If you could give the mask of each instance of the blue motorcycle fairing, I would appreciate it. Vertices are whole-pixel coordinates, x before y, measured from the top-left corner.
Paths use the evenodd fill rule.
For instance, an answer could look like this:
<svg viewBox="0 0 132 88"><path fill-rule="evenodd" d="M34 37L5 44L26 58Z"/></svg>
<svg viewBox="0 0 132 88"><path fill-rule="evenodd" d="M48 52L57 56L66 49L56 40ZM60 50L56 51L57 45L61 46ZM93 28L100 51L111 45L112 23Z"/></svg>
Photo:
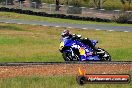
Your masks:
<svg viewBox="0 0 132 88"><path fill-rule="evenodd" d="M92 61L97 60L95 61L100 61L99 57L97 56L88 56L86 60L90 61L90 60Z"/></svg>
<svg viewBox="0 0 132 88"><path fill-rule="evenodd" d="M64 38L62 41L64 42L64 47L72 47L72 48L79 49L80 47L85 47L85 56L84 56L86 61L93 61L94 59L95 61L99 61L100 59L98 55L88 55L88 53L92 52L92 50L91 47L88 46L88 45L85 45L81 43L80 41L77 41L77 40L73 40L69 38ZM96 40L91 40L92 43L95 46L97 42ZM71 50L66 50L64 52L73 52ZM83 59L80 58L81 61L84 61L84 58ZM88 56L87 55L88 55Z"/></svg>
<svg viewBox="0 0 132 88"><path fill-rule="evenodd" d="M91 40L92 44L95 46L96 45L98 41L96 40Z"/></svg>
<svg viewBox="0 0 132 88"><path fill-rule="evenodd" d="M63 40L65 48L66 46L74 48L79 49L79 48L84 46L84 44L82 44L78 41L70 39L64 38Z"/></svg>

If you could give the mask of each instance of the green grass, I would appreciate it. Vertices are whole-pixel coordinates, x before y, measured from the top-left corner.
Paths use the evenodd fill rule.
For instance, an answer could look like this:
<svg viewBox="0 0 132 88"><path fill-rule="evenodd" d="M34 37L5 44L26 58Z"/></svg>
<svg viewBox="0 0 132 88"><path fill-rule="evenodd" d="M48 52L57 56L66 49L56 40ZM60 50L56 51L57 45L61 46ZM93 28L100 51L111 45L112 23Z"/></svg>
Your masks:
<svg viewBox="0 0 132 88"><path fill-rule="evenodd" d="M79 24L93 24L106 25L121 26L132 26L131 24L122 24L116 23L112 22L114 23L99 22L89 21L84 21L74 20L66 19L56 18L46 17L36 16L21 14L9 12L0 12L0 16L1 18L0 19L11 19L26 20L31 20L36 21L49 22L60 23L64 23Z"/></svg>
<svg viewBox="0 0 132 88"><path fill-rule="evenodd" d="M0 23L0 62L51 62L64 61L58 49L59 48L60 36L61 33L64 28L60 28L48 27L40 26L24 25L12 24L8 24ZM123 61L123 60L127 61L127 60L131 61L132 54L132 32L124 33L126 32L116 32L98 31L90 30L74 29L70 29L72 33L79 34L80 34L84 37L87 37L91 39L95 39L99 41L99 42L96 47L100 47L105 49L111 54L113 62L114 61Z"/></svg>
<svg viewBox="0 0 132 88"><path fill-rule="evenodd" d="M53 77L47 76L33 76L29 77L22 77L8 78L0 79L0 88L130 88L132 87L132 83L128 84L86 84L83 86L78 85L76 81L76 77L74 76L51 76Z"/></svg>

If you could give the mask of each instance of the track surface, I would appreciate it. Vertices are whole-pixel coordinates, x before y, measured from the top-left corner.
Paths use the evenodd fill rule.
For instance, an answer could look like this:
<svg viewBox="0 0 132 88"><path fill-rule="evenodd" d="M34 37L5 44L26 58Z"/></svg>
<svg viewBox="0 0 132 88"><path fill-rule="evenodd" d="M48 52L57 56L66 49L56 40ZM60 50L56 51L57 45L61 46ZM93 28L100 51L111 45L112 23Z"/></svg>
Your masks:
<svg viewBox="0 0 132 88"><path fill-rule="evenodd" d="M56 65L63 64L101 64L99 65L104 64L109 64L107 65L112 64L132 64L132 61L113 61L107 62L103 61L105 62L98 61L94 61L96 62L92 61L83 62L75 61L68 61L70 62L66 61L68 62L6 62L0 63L0 66L18 66L31 65L54 65L58 64Z"/></svg>
<svg viewBox="0 0 132 88"><path fill-rule="evenodd" d="M103 30L114 31L121 31L128 32L132 32L132 27L124 26L118 26L106 25L92 24L75 24L61 23L51 23L53 22L49 23L51 22L46 22L34 21L20 20L13 19L11 20L0 19L0 22L9 23L25 24L36 25L48 26L61 27L74 28L89 29Z"/></svg>
<svg viewBox="0 0 132 88"><path fill-rule="evenodd" d="M20 76L29 76L36 75L43 76L47 76L64 75L77 75L78 73L78 69L79 67L83 69L86 69L88 75L89 74L126 74L131 73L132 69L132 62L74 62L68 63L70 62L65 63L57 62L58 63L52 62L53 63L47 62L49 63L37 62L39 63L33 62L35 63L29 62L23 62L21 63L0 63L0 78L6 78Z"/></svg>

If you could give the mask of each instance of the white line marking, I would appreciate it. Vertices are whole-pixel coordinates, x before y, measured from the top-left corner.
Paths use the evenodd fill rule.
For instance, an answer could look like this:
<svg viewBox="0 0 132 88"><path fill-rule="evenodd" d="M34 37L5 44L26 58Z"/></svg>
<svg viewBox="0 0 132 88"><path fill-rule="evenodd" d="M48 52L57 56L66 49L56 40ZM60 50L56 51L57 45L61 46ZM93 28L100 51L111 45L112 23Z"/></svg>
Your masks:
<svg viewBox="0 0 132 88"><path fill-rule="evenodd" d="M130 32L128 31L123 31L126 32Z"/></svg>
<svg viewBox="0 0 132 88"><path fill-rule="evenodd" d="M19 24L24 24L22 23L16 23Z"/></svg>
<svg viewBox="0 0 132 88"><path fill-rule="evenodd" d="M57 27L61 27L59 26L54 26Z"/></svg>
<svg viewBox="0 0 132 88"><path fill-rule="evenodd" d="M4 22L7 23L11 23L9 22Z"/></svg>
<svg viewBox="0 0 132 88"><path fill-rule="evenodd" d="M41 25L44 26L48 26L46 25Z"/></svg>
<svg viewBox="0 0 132 88"><path fill-rule="evenodd" d="M81 28L84 29L88 29L86 28Z"/></svg>
<svg viewBox="0 0 132 88"><path fill-rule="evenodd" d="M102 30L100 29L95 29L98 30Z"/></svg>
<svg viewBox="0 0 132 88"><path fill-rule="evenodd" d="M73 28L71 27L66 27L69 28Z"/></svg>
<svg viewBox="0 0 132 88"><path fill-rule="evenodd" d="M115 31L113 30L107 30L110 32Z"/></svg>

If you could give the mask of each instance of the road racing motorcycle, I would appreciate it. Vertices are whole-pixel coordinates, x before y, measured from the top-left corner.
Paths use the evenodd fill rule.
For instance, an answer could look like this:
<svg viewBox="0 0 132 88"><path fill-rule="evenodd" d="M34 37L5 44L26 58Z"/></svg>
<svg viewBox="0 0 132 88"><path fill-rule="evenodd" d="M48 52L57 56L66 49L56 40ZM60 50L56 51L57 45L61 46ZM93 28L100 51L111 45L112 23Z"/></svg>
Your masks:
<svg viewBox="0 0 132 88"><path fill-rule="evenodd" d="M60 43L59 51L61 52L63 57L65 61L111 61L111 57L109 53L105 50L101 48L97 48L96 45L98 42L97 40L91 40L87 38L81 38L81 35L77 35L73 34L75 35L71 38L62 38L61 42ZM96 50L97 51L93 51L93 49L87 44L88 40L90 40ZM85 41L85 43L81 42L84 41Z"/></svg>

